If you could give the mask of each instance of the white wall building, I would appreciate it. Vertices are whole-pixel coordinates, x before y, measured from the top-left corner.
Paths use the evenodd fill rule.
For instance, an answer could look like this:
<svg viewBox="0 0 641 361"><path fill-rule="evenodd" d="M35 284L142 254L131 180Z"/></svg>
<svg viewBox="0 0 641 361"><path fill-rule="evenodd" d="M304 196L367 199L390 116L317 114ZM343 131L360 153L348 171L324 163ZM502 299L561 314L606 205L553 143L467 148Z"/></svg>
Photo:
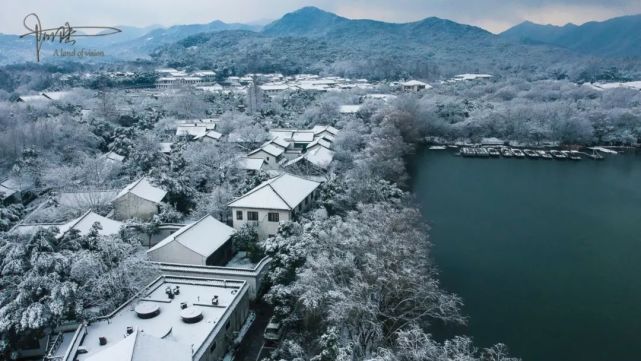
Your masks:
<svg viewBox="0 0 641 361"><path fill-rule="evenodd" d="M144 177L130 184L121 191L112 202L114 209L114 219L123 220L133 218L138 218L144 220L151 219L152 216L158 213L160 204L167 192L162 189L151 184L147 178Z"/></svg>
<svg viewBox="0 0 641 361"><path fill-rule="evenodd" d="M290 220L297 214L308 208L317 197L317 189L320 183L288 174L283 174L264 182L242 196L229 203L229 207L232 209L233 223L234 228L239 229L246 224L256 227L260 239L264 239L277 233L280 223Z"/></svg>
<svg viewBox="0 0 641 361"><path fill-rule="evenodd" d="M195 222L185 226L163 240L147 251L149 258L153 261L167 263L176 263L194 265L203 265L220 266L225 264L231 259L232 253L231 236L235 233L234 229L220 222L210 215L208 215Z"/></svg>
<svg viewBox="0 0 641 361"><path fill-rule="evenodd" d="M59 361L206 361L222 360L230 349L239 332L245 323L249 312L248 286L245 281L171 276L162 276L148 286L136 296L107 316L80 325L74 330L62 333L60 341L50 356Z"/></svg>
<svg viewBox="0 0 641 361"><path fill-rule="evenodd" d="M406 91L415 92L432 88L429 84L416 80L411 80L404 82L400 83L402 91Z"/></svg>

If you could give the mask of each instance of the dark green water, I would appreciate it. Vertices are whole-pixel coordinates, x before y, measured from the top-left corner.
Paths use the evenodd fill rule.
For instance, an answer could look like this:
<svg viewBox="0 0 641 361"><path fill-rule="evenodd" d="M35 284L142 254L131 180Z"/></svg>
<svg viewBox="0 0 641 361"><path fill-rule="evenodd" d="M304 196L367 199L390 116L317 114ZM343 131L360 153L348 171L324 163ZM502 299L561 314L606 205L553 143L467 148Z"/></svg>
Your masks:
<svg viewBox="0 0 641 361"><path fill-rule="evenodd" d="M600 162L585 159L579 162L549 160L473 159L457 157L448 152L426 150L417 155L414 188L426 219L432 227L433 256L441 271L442 284L447 290L459 294L465 302L464 311L471 319L464 332L472 336L478 345L485 347L498 342L507 344L512 354L527 360L612 360L623 361L641 360L641 155L613 155Z"/></svg>

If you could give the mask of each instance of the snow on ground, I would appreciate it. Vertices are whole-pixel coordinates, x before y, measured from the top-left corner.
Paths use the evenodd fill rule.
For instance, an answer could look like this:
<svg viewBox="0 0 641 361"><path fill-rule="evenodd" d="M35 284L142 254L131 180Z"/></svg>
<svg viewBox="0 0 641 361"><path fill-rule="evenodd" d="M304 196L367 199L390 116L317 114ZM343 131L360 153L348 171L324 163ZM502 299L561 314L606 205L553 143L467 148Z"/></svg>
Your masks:
<svg viewBox="0 0 641 361"><path fill-rule="evenodd" d="M227 264L225 267L251 269L255 268L256 264L251 261L247 256L247 253L243 251L240 251L236 253L236 254Z"/></svg>

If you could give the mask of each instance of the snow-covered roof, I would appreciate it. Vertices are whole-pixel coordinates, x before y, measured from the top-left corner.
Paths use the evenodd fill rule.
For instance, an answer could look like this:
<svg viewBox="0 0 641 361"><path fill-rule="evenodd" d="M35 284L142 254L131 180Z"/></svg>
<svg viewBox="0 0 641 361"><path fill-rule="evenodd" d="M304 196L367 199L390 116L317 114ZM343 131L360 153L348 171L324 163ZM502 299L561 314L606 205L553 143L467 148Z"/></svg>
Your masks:
<svg viewBox="0 0 641 361"><path fill-rule="evenodd" d="M176 130L176 136L180 136L189 135L195 137L200 137L204 136L207 132L208 131L207 127L203 126L183 125L179 125Z"/></svg>
<svg viewBox="0 0 641 361"><path fill-rule="evenodd" d="M216 279L190 278L171 276L162 276L146 288L136 297L132 298L108 316L96 319L86 326L86 334L78 343L72 344L66 339L73 336L73 332L63 334L63 345L72 345L66 349L79 361L129 361L132 355L134 360L175 360L179 361L200 360L209 352L209 347L221 332L225 332L225 325L233 314L232 310L237 307L244 307L238 303L247 293L248 286L245 281ZM199 322L188 323L183 321L182 316L185 312L180 303L185 303L188 309L201 314L203 318ZM153 310L157 308L158 312L154 317L140 318L135 310ZM128 338L132 337L137 329L139 336L118 347L119 342L127 341L123 338L127 333L127 327L132 327L134 331ZM173 294L173 298L167 298L166 289L172 290L179 286L179 292ZM168 343L162 344L150 339L141 340L140 334ZM102 347L99 343L99 337L104 337L108 343ZM78 346L84 347L87 353L76 353ZM211 301L216 295L219 303L213 307ZM97 356L114 347L113 353Z"/></svg>
<svg viewBox="0 0 641 361"><path fill-rule="evenodd" d="M295 131L292 136L292 140L295 142L312 142L314 139L314 132L305 130L306 131Z"/></svg>
<svg viewBox="0 0 641 361"><path fill-rule="evenodd" d="M150 360L159 361L191 361L191 349L188 345L169 340L147 335L139 330L135 330L134 332L116 343L103 349L87 358L87 361L146 361Z"/></svg>
<svg viewBox="0 0 641 361"><path fill-rule="evenodd" d="M274 129L269 131L270 135L275 138L287 139L291 139L293 134L296 130L288 129Z"/></svg>
<svg viewBox="0 0 641 361"><path fill-rule="evenodd" d="M99 234L105 236L117 234L124 223L107 218L91 211L89 211L77 219L76 219L64 225L59 227L61 235L66 233L73 229L79 231L81 235L88 235L93 224L97 222L101 225L102 229L98 231Z"/></svg>
<svg viewBox="0 0 641 361"><path fill-rule="evenodd" d="M256 158L258 159L243 157L238 160L238 166L240 169L257 171L262 169L262 168L264 164L264 159Z"/></svg>
<svg viewBox="0 0 641 361"><path fill-rule="evenodd" d="M264 143L263 146L269 144L274 144L283 148L284 149L288 148L290 145L291 144L287 141L279 137L277 137L273 139Z"/></svg>
<svg viewBox="0 0 641 361"><path fill-rule="evenodd" d="M185 226L163 240L147 251L147 253L152 253L173 242L178 242L187 248L204 257L208 257L221 247L224 243L228 241L231 236L236 230L220 222L210 215L208 215L193 223Z"/></svg>
<svg viewBox="0 0 641 361"><path fill-rule="evenodd" d="M194 139L210 138L211 139L218 140L224 135L216 131L212 130L206 133L195 137Z"/></svg>
<svg viewBox="0 0 641 361"><path fill-rule="evenodd" d="M331 126L330 126L317 125L312 128L313 133L317 135L321 133L326 131L332 134L333 135L337 135L339 131L339 130Z"/></svg>
<svg viewBox="0 0 641 361"><path fill-rule="evenodd" d="M282 91L286 90L290 88L290 86L286 84L262 84L264 85L260 85L260 88L265 91Z"/></svg>
<svg viewBox="0 0 641 361"><path fill-rule="evenodd" d="M174 143L168 142L160 142L158 144L160 152L165 153L171 153L172 149L171 148L173 144Z"/></svg>
<svg viewBox="0 0 641 361"><path fill-rule="evenodd" d="M352 114L356 113L361 109L361 105L341 105L339 108L339 113L344 114Z"/></svg>
<svg viewBox="0 0 641 361"><path fill-rule="evenodd" d="M223 88L221 85L217 84L213 84L213 85L208 86L204 86L196 87L199 89L210 92L219 92L223 90Z"/></svg>
<svg viewBox="0 0 641 361"><path fill-rule="evenodd" d="M285 173L262 183L247 193L233 201L228 205L231 207L245 208L276 209L291 210L295 208L310 194L321 184L319 183Z"/></svg>
<svg viewBox="0 0 641 361"><path fill-rule="evenodd" d="M151 184L146 177L144 177L126 186L119 194L118 194L114 200L118 199L127 194L127 193L131 193L139 197L150 201L156 203L160 203L165 196L167 192L162 189Z"/></svg>
<svg viewBox="0 0 641 361"><path fill-rule="evenodd" d="M70 93L66 91L59 91L57 92L45 92L35 95L31 95L21 96L17 99L24 102L45 101L54 100L59 100L63 98Z"/></svg>
<svg viewBox="0 0 641 361"><path fill-rule="evenodd" d="M312 149L308 151L304 154L299 157L292 160L285 165L288 166L295 164L304 159L315 165L320 168L325 169L327 168L333 159L334 155L333 151L321 146Z"/></svg>
<svg viewBox="0 0 641 361"><path fill-rule="evenodd" d="M58 91L56 92L46 92L42 94L45 97L52 100L59 100L63 98L68 95L69 95L69 92L67 91Z"/></svg>
<svg viewBox="0 0 641 361"><path fill-rule="evenodd" d="M401 83L402 86L428 86L428 84L417 80L410 80Z"/></svg>
<svg viewBox="0 0 641 361"><path fill-rule="evenodd" d="M327 148L331 148L331 141L326 138L328 136L323 136L321 137L317 137L313 142L308 144L306 148L307 149L309 150L315 148L313 147L319 146Z"/></svg>
<svg viewBox="0 0 641 361"><path fill-rule="evenodd" d="M282 155L285 151L284 149L280 147L270 143L263 146L253 151L252 151L247 155L252 155L257 153L261 151L263 151L275 157Z"/></svg>
<svg viewBox="0 0 641 361"><path fill-rule="evenodd" d="M492 78L492 75L488 74L475 74L467 73L465 74L460 74L455 76L453 80L470 80L483 79L487 79Z"/></svg>
<svg viewBox="0 0 641 361"><path fill-rule="evenodd" d="M202 70L194 73L193 74L197 76L212 76L216 75L216 72L209 70Z"/></svg>
<svg viewBox="0 0 641 361"><path fill-rule="evenodd" d="M125 157L113 151L109 151L111 152L105 153L106 154L102 155L102 158L107 160L112 161L119 163L121 163L124 159Z"/></svg>
<svg viewBox="0 0 641 361"><path fill-rule="evenodd" d="M89 211L78 218L66 223L51 223L29 224L20 224L13 228L12 232L20 234L33 234L40 228L48 229L53 227L57 227L59 231L57 235L58 239L71 230L78 230L80 235L86 236L90 231L93 224L97 222L100 223L101 228L98 232L99 235L106 236L117 234L124 223L104 217L91 211Z"/></svg>
<svg viewBox="0 0 641 361"><path fill-rule="evenodd" d="M388 102L386 101L392 100L397 98L397 96L392 94L368 94L364 97L371 99L382 100Z"/></svg>

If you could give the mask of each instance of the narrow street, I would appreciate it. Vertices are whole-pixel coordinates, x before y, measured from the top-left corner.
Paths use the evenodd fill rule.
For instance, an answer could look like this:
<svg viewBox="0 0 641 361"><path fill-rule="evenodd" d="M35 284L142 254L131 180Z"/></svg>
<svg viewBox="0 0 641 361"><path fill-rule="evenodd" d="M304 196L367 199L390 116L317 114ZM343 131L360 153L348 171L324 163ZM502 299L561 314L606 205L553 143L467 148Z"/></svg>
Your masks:
<svg viewBox="0 0 641 361"><path fill-rule="evenodd" d="M272 314L272 307L266 303L260 298L252 307L254 312L256 313L256 317L247 334L238 348L238 352L235 356L235 361L257 361L263 349L262 347L264 342L263 337L263 333Z"/></svg>

